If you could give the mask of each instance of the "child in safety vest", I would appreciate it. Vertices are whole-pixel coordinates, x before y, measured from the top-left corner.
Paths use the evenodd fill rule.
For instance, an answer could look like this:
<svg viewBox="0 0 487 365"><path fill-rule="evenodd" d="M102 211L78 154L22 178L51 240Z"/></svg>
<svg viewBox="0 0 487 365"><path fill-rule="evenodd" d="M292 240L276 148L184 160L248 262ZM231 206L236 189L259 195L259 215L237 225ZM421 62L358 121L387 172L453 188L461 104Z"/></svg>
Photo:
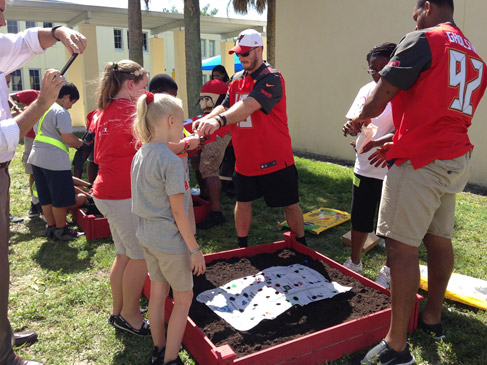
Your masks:
<svg viewBox="0 0 487 365"><path fill-rule="evenodd" d="M69 229L66 223L66 217L68 209L78 207L84 204L86 197L82 194L75 194L74 186L71 171L71 165L68 147L80 148L84 142L73 134L71 118L68 111L79 99L79 91L73 83L66 83L60 90L57 101L51 107L41 118L34 127L36 134L30 155L27 162L32 165L33 172L38 196L47 225L46 230L47 237L63 241L73 240L79 237L81 233Z"/></svg>

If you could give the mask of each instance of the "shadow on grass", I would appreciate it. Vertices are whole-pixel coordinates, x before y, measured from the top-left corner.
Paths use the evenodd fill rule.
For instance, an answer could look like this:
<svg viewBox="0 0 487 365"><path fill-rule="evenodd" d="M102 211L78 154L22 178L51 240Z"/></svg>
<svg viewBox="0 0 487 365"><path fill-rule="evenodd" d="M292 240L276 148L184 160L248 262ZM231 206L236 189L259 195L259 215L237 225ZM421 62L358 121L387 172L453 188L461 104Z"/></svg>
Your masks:
<svg viewBox="0 0 487 365"><path fill-rule="evenodd" d="M66 242L59 242L51 240L45 240L33 258L42 268L53 271L57 271L61 270L65 273L74 273L83 271L90 268L91 257L95 254L95 249L88 249L86 254L80 256L80 249L73 247Z"/></svg>
<svg viewBox="0 0 487 365"><path fill-rule="evenodd" d="M148 363L151 356L153 346L152 337L148 336L142 337L136 336L119 329L115 329L117 340L122 343L124 347L123 350L115 354L111 362L113 364L144 364Z"/></svg>

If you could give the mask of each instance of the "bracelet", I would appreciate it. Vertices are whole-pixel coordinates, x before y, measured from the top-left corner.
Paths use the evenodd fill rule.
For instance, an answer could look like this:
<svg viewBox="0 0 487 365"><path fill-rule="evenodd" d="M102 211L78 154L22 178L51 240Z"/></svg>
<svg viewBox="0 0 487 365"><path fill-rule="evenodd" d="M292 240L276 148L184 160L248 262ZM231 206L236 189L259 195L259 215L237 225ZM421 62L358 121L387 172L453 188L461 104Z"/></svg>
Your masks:
<svg viewBox="0 0 487 365"><path fill-rule="evenodd" d="M191 256L201 251L200 247L198 247L198 248L192 251L190 251L190 256Z"/></svg>
<svg viewBox="0 0 487 365"><path fill-rule="evenodd" d="M222 123L221 123L220 119L219 119L216 117L213 118L218 122L219 126L220 129L222 127Z"/></svg>
<svg viewBox="0 0 487 365"><path fill-rule="evenodd" d="M222 119L223 122L223 126L226 126L227 124L227 120L226 116L225 116L222 114L217 115Z"/></svg>
<svg viewBox="0 0 487 365"><path fill-rule="evenodd" d="M57 37L55 35L55 30L56 30L61 27L63 26L61 25L57 25L59 26L55 26L51 28L51 34L54 39L56 39L56 41L62 41Z"/></svg>

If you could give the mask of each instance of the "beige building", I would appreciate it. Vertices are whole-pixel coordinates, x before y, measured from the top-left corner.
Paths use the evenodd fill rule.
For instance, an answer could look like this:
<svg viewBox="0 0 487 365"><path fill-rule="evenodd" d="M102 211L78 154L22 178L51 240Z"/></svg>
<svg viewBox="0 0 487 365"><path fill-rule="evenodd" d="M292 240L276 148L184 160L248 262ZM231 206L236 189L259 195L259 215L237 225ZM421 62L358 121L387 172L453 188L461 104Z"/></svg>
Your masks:
<svg viewBox="0 0 487 365"><path fill-rule="evenodd" d="M294 150L352 160L356 157L349 143L351 138L342 136L341 129L345 121L345 116L359 88L372 80L367 73L366 53L374 46L387 41L398 43L405 34L415 29L415 23L412 18L415 1L392 0L309 0L303 1L279 0L277 4L276 49L276 66L282 73L286 81L288 115ZM455 0L455 21L475 46L480 56L487 60L487 39L482 25L487 11L487 2L483 0ZM487 186L487 164L484 159L487 154L487 95L485 95L476 113L469 134L474 147L471 183Z"/></svg>
<svg viewBox="0 0 487 365"><path fill-rule="evenodd" d="M80 101L74 105L71 114L74 126L84 126L86 114L96 108L95 94L100 74L108 61L116 61L128 58L128 9L112 8L100 6L89 6L41 0L16 0L8 6L7 13L8 25L0 29L4 33L16 33L30 27L49 27L53 25L66 25L83 33L88 38L88 46L84 54L77 58L65 76L80 89ZM149 76L164 73L173 75L179 87L178 96L183 99L183 103L187 111L185 54L184 39L184 18L182 14L177 14L142 10L142 18L144 49L144 68L149 72ZM233 39L244 29L253 28L263 32L266 23L261 21L202 16L200 21L202 54L203 59L215 56L223 52L222 62L231 76L234 65L234 59L226 54L233 45ZM36 57L21 69L16 71L13 77L11 88L15 90L22 89L39 88L41 78L47 68L61 69L69 57L64 47L58 44L48 49L43 55ZM202 71L203 81L208 81L211 71Z"/></svg>

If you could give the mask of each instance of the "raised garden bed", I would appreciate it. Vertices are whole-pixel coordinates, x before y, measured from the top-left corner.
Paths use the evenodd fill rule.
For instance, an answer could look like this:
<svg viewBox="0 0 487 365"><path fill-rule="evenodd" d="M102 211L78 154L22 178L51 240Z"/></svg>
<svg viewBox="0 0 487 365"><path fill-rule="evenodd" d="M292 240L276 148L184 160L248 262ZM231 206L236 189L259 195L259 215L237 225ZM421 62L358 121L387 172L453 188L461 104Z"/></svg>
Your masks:
<svg viewBox="0 0 487 365"><path fill-rule="evenodd" d="M344 285L353 286L352 292L340 294L334 298L312 303L306 306L293 308L271 321L264 321L249 331L236 331L223 320L201 303L194 302L187 323L183 343L199 364L249 364L304 363L308 364L321 363L334 360L372 345L380 341L386 334L390 324L389 292L372 281L351 271L330 259L310 249L299 244L292 238L290 233L285 233L285 240L268 244L205 255L205 260L209 268L205 277L195 278L195 296L208 288L208 281L214 287L224 284L227 280L255 273L244 272L247 268L249 262L258 271L272 265L267 254L277 257L277 263L299 261L303 261L304 255L311 259L305 265L326 273L325 277ZM415 329L421 296L417 296L416 304L412 316L409 328L410 333ZM211 272L230 271L230 277L222 274L221 283L211 282L221 280ZM355 309L365 303L365 314L357 316ZM166 319L169 317L173 304L169 298L166 307ZM144 287L144 293L149 296L150 282ZM230 347L229 343L234 343L235 348Z"/></svg>
<svg viewBox="0 0 487 365"><path fill-rule="evenodd" d="M96 239L109 237L111 234L107 218L103 217L94 204L90 204L92 205L85 206L71 210L73 220L77 223L78 227L82 229L85 233L87 241Z"/></svg>
<svg viewBox="0 0 487 365"><path fill-rule="evenodd" d="M79 227L85 232L86 238L88 241L96 239L109 237L111 233L107 219L100 213L94 204L91 204L78 208L70 210L73 219ZM196 223L199 223L206 219L210 210L209 202L202 199L196 196L192 195L195 219Z"/></svg>

